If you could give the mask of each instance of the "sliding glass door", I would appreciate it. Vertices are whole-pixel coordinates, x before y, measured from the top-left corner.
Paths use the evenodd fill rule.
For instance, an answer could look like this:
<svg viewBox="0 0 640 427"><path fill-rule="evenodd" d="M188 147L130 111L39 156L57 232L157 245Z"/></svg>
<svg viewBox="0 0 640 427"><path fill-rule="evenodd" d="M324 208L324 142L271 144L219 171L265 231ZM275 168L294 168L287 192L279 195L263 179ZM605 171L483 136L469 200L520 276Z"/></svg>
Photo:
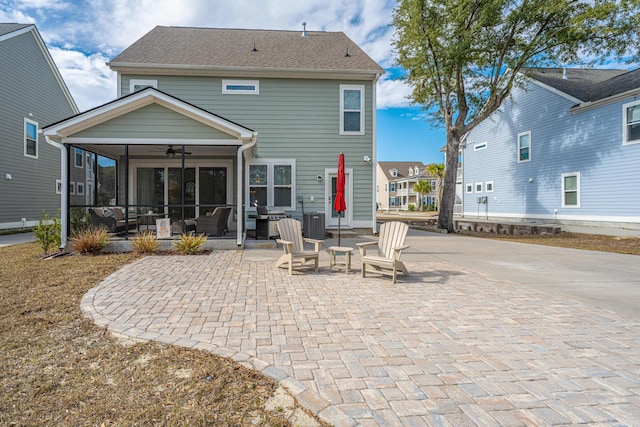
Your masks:
<svg viewBox="0 0 640 427"><path fill-rule="evenodd" d="M183 204L185 218L194 218L212 211L217 206L224 206L228 204L229 189L228 174L228 167L192 166L184 168L184 180L182 167L156 166L152 167L135 167L136 179L135 185L136 193L136 202L139 212L146 212L152 210L158 213L168 214L170 218L176 220L182 218Z"/></svg>

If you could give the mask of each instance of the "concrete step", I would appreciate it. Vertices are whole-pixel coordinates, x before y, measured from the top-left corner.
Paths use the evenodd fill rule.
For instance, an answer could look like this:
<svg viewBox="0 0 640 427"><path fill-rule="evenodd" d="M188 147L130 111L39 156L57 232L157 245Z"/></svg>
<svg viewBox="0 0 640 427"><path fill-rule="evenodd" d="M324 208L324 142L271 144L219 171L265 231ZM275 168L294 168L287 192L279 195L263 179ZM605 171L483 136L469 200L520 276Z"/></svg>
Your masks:
<svg viewBox="0 0 640 427"><path fill-rule="evenodd" d="M351 230L346 230L342 229L339 234L341 238L357 238L359 235L355 232ZM327 229L325 233L327 237L332 238L338 238L338 230L336 229Z"/></svg>

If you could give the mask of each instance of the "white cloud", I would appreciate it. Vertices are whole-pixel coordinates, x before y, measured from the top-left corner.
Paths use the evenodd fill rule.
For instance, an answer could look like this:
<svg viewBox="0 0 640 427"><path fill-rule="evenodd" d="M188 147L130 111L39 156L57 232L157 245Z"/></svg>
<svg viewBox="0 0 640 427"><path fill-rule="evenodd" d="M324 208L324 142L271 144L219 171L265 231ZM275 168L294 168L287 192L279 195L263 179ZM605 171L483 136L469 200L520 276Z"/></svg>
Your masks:
<svg viewBox="0 0 640 427"><path fill-rule="evenodd" d="M86 55L80 52L55 48L50 48L51 54L80 111L84 111L112 100L116 98L116 74L109 69L106 65L107 58L101 54Z"/></svg>
<svg viewBox="0 0 640 427"><path fill-rule="evenodd" d="M412 104L408 98L411 93L411 89L403 80L395 80L383 77L378 81L377 90L377 105L379 109L396 108L401 108L408 107Z"/></svg>

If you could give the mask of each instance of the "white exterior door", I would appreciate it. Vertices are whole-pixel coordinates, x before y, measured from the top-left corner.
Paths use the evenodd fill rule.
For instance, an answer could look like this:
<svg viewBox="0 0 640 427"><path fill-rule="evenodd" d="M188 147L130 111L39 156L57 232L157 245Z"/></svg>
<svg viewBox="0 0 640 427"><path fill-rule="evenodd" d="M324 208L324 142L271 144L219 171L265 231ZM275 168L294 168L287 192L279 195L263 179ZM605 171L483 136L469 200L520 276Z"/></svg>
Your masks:
<svg viewBox="0 0 640 427"><path fill-rule="evenodd" d="M337 168L330 169L325 169L325 227L338 227L338 213L333 209L336 192L337 172ZM340 228L348 227L347 228L351 227L353 206L352 199L352 169L346 167L345 172L345 200L347 208L345 211L340 214Z"/></svg>

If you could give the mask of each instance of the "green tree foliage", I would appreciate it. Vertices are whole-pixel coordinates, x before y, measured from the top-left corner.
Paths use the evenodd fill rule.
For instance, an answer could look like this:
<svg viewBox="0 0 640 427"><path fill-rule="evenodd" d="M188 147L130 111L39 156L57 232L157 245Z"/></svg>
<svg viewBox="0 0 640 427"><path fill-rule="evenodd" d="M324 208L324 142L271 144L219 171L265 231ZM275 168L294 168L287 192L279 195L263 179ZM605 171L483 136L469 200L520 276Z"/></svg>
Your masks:
<svg viewBox="0 0 640 427"><path fill-rule="evenodd" d="M461 138L497 109L508 96L514 86L520 84L527 68L553 65L584 64L596 64L612 57L632 62L638 59L640 12L640 1L636 0L399 0L393 19L396 28L395 49L398 63L408 71L407 82L412 88L412 100L434 114L432 118L444 126L447 138L445 175L438 227L453 231L453 215L459 147Z"/></svg>
<svg viewBox="0 0 640 427"><path fill-rule="evenodd" d="M420 198L420 204L419 202L420 210L423 210L424 197L427 194L432 190L430 182L425 180L418 180L414 186L414 191L419 194Z"/></svg>

